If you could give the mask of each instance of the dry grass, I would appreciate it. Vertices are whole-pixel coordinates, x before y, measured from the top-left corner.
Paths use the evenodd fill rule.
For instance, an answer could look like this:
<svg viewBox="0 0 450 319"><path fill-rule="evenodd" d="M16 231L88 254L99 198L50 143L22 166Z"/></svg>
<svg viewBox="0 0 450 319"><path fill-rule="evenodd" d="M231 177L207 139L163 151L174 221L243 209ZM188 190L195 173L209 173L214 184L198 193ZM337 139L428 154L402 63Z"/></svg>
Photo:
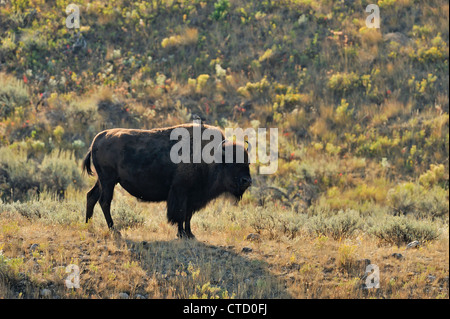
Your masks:
<svg viewBox="0 0 450 319"><path fill-rule="evenodd" d="M113 217L121 227L121 237L108 231L100 211L97 207L93 221L86 225L82 217L84 204L81 193L60 205L62 213L45 214L59 203L46 198L32 207L43 212L38 217L20 210L4 209L0 216L0 248L3 252L0 262L0 296L4 298L43 298L42 289L51 290L51 295L44 298L119 298L123 292L131 298L430 298L448 298L449 252L448 228L442 229L440 239L424 244L418 249L408 249L404 246L383 245L374 237L359 231L345 239L337 239L304 231L290 232L275 226L269 231L264 229L250 239L246 237L255 231L254 224L263 209L242 202L238 207L220 199L193 217L193 230L198 240L176 240L176 229L166 223L165 216L165 204L141 204L118 190L113 206ZM380 289L363 290L365 267L370 263L378 265L380 272ZM80 267L80 289L65 288L65 269L70 263ZM264 210L274 221L281 212L273 208Z"/></svg>
<svg viewBox="0 0 450 319"><path fill-rule="evenodd" d="M198 30L194 28L187 28L181 35L177 35L171 36L167 38L164 38L161 44L163 48L173 47L194 44L198 39Z"/></svg>

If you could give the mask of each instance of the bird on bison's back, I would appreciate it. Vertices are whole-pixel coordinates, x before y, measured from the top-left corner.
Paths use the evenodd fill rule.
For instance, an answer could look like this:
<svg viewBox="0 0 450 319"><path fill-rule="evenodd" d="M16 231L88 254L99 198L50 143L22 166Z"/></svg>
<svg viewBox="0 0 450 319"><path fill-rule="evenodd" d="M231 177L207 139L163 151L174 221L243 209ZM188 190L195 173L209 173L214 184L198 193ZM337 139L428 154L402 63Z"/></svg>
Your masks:
<svg viewBox="0 0 450 319"><path fill-rule="evenodd" d="M178 237L194 238L189 224L193 213L205 207L207 203L223 194L230 194L239 200L252 182L249 169L249 161L248 152L244 145L226 140L222 131L217 127L200 124L185 124L176 126L149 130L129 129L112 129L103 131L96 135L83 162L83 170L92 176L91 161L94 166L98 178L94 186L87 192L86 217L86 223L92 218L95 204L99 202L109 228L113 228L113 221L111 217L110 210L115 185L119 183L127 192L143 201L154 202L167 201L167 217L169 222L178 226ZM205 163L202 158L201 163L193 163L191 153L191 161L187 163L182 162L177 164L172 161L170 155L171 149L179 141L170 139L171 132L177 128L183 128L189 132L191 149L193 144L193 130L200 127L202 134L205 129L210 130L222 137L213 150L221 150L222 160ZM225 162L225 153L230 147L233 151L233 160L230 164ZM244 153L244 160L241 164L235 159L238 152ZM210 142L202 140L201 145L201 151Z"/></svg>

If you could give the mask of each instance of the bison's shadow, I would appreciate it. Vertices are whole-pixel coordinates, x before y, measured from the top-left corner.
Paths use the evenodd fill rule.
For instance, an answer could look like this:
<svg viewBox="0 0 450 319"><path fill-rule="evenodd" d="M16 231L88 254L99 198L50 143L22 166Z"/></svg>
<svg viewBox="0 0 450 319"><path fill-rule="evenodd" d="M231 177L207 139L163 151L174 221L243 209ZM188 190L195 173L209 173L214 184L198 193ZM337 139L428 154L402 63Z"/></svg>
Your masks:
<svg viewBox="0 0 450 319"><path fill-rule="evenodd" d="M194 240L175 240L171 241L137 242L129 240L125 240L128 247L133 257L147 273L148 278L156 284L158 293L154 295L150 291L148 297L164 298L171 297L177 298L214 297L225 298L229 297L242 298L290 298L285 286L285 282L270 272L267 263L263 261L249 258L234 251L233 247L221 247L210 245Z"/></svg>

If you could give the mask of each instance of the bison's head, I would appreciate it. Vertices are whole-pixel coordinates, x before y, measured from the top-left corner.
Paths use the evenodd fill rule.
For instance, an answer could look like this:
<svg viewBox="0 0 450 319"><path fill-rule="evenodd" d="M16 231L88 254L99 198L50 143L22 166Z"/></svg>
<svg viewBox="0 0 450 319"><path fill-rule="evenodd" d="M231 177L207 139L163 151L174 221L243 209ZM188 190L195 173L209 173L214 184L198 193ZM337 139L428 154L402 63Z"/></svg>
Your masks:
<svg viewBox="0 0 450 319"><path fill-rule="evenodd" d="M249 167L249 156L247 148L240 144L225 141L222 145L222 167L223 169L222 174L223 178L222 182L226 192L230 193L239 201L247 188L251 186L252 182Z"/></svg>

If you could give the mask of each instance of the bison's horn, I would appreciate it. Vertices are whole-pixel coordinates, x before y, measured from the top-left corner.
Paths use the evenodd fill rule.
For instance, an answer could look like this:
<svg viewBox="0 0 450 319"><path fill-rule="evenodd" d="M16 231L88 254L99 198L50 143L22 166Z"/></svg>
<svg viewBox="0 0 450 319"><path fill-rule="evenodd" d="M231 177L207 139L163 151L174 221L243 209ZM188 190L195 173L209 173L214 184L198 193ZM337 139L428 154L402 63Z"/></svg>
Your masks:
<svg viewBox="0 0 450 319"><path fill-rule="evenodd" d="M218 149L222 148L225 143L229 141L225 139L218 145L217 149Z"/></svg>
<svg viewBox="0 0 450 319"><path fill-rule="evenodd" d="M226 139L224 140L218 145L216 151L215 149L215 153L216 155L214 156L223 156L223 149L222 151L223 146L227 141Z"/></svg>

